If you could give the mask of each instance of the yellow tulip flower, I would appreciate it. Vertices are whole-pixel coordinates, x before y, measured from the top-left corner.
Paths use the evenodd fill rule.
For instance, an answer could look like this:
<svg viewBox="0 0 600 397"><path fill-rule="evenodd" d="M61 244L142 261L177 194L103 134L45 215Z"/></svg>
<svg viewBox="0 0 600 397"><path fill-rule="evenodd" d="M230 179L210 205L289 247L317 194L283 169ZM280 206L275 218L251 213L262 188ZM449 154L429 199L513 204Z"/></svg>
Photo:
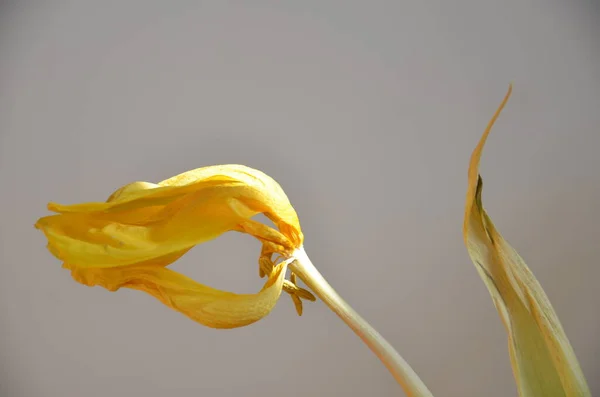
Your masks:
<svg viewBox="0 0 600 397"><path fill-rule="evenodd" d="M118 189L104 202L69 205L49 204L48 209L59 214L40 218L35 226L46 234L49 249L71 273L75 280L89 286L99 285L111 291L124 287L144 291L152 295L168 306L207 326L217 328L232 328L248 325L266 316L276 304L282 290L290 293L300 315L302 309L301 298L315 300L311 293L295 285L295 274L290 282L284 278L294 250L302 246L303 236L296 213L282 189L274 180L261 172L241 165L222 165L196 169L176 176L159 183L135 182ZM259 259L260 275L269 277L263 287L257 294L236 294L215 289L198 283L166 267L195 246L229 231L237 231L250 234L261 241L263 248ZM251 219L259 213L265 214L276 226L277 230Z"/></svg>
<svg viewBox="0 0 600 397"><path fill-rule="evenodd" d="M260 171L239 165L219 165L192 170L158 183L134 182L115 191L106 201L71 205L48 204L48 209L59 214L40 218L36 224L46 235L50 252L64 263L76 281L89 286L99 285L111 291L124 287L147 292L168 306L204 325L215 328L233 328L249 325L264 317L272 310L283 290L291 295L298 314L302 314L302 299L316 300L312 293L296 285L296 274L338 315L350 326L384 363L409 396L431 397L430 392L410 367L385 339L352 309L329 285L312 264L303 247L303 236L297 215L280 186L271 178ZM260 292L254 294L238 294L217 290L199 283L167 267L196 245L215 238L228 231L246 232L261 241L262 248L259 260L259 275L269 277ZM251 218L262 213L273 222L277 230ZM287 267L292 269L289 280L285 279Z"/></svg>

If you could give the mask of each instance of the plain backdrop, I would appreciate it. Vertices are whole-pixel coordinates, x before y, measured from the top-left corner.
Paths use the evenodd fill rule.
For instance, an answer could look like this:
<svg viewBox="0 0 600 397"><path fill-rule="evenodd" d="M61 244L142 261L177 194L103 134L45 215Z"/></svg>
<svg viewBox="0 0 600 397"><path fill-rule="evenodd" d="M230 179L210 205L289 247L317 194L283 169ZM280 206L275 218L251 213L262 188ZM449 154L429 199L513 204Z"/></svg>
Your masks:
<svg viewBox="0 0 600 397"><path fill-rule="evenodd" d="M300 216L309 255L331 284L395 346L437 396L515 396L516 390L508 358L506 334L488 294L466 252L461 234L469 155L512 81L514 93L492 134L482 160L485 205L503 235L521 253L550 296L594 393L600 393L600 278L598 232L600 217L600 8L597 2L578 0L336 1L85 1L4 1L0 7L0 397L202 396L397 396L403 393L381 363L341 321L320 302L307 304L300 318L285 294L269 317L249 327L227 331L204 328L139 291L110 292L77 284L46 250L46 239L32 226L50 201L69 203L104 200L116 188L136 180L157 182L184 171L212 164L241 163L267 172L282 185ZM240 293L257 291L264 283L258 276L259 243L246 235L228 234L192 251L172 267L207 285Z"/></svg>

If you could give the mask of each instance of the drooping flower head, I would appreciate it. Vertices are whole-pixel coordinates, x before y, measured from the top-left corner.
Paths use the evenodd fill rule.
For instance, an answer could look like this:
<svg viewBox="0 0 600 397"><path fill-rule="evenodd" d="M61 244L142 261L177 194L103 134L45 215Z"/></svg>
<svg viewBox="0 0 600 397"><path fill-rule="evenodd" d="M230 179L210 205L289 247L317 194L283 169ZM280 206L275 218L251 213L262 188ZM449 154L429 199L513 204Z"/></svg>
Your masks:
<svg viewBox="0 0 600 397"><path fill-rule="evenodd" d="M48 248L70 271L76 281L89 286L99 285L111 291L124 287L144 291L152 295L168 306L204 325L215 328L233 328L252 324L265 316L273 309L283 289L291 295L298 313L302 313L302 299L315 300L312 294L296 285L294 273L289 281L285 279L288 264L294 260L292 253L303 245L303 236L296 212L278 183L262 172L242 165L217 165L191 170L158 183L135 182L119 188L106 201L71 205L49 204L48 209L59 214L40 218L35 226L44 232L48 240ZM237 294L218 290L201 284L167 267L196 245L213 239L228 231L248 233L261 241L262 248L259 260L259 275L268 279L257 294ZM251 218L261 213L272 221L277 230Z"/></svg>

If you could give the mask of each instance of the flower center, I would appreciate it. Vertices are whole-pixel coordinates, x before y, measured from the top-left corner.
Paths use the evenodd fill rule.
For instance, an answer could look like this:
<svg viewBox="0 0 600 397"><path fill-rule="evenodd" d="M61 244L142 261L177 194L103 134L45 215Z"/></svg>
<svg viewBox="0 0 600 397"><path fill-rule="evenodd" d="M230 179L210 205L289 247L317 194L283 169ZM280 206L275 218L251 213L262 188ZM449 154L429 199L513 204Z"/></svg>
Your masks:
<svg viewBox="0 0 600 397"><path fill-rule="evenodd" d="M299 316L301 316L303 312L303 304L302 300L316 301L316 297L309 291L297 285L297 277L295 273L291 271L290 278L284 280L282 290L289 294ZM272 273L274 267L285 261L290 263L296 260L293 256L285 257L278 253L273 261L270 255L263 255L259 260L259 272L262 278L263 276Z"/></svg>

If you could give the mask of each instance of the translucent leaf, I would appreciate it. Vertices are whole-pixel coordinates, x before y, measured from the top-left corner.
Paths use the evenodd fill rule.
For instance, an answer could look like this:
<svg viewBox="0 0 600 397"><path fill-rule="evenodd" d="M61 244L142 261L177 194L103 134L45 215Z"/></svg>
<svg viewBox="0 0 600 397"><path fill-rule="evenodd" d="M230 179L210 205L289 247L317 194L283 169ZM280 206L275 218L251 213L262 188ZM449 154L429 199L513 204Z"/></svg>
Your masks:
<svg viewBox="0 0 600 397"><path fill-rule="evenodd" d="M480 275L487 287L507 332L508 336L510 358L520 397L577 396L590 396L590 392L574 352L554 310L540 284L520 256L504 239L497 230L484 208L481 200L482 182L478 169L483 148L492 126L509 98L511 91L511 86L506 96L490 122L472 155L469 168L468 185L463 233L468 252Z"/></svg>

